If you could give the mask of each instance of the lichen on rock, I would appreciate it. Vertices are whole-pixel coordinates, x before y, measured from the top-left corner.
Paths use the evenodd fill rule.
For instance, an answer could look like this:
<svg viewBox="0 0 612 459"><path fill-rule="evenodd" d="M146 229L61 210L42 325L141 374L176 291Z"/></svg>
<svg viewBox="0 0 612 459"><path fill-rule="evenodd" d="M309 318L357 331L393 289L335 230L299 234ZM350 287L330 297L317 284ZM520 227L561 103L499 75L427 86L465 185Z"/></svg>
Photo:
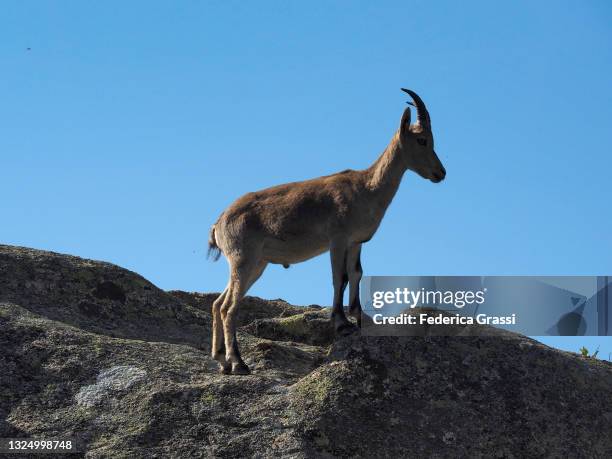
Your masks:
<svg viewBox="0 0 612 459"><path fill-rule="evenodd" d="M127 390L135 384L145 379L147 374L145 370L133 366L125 365L113 367L102 371L98 376L95 384L82 387L75 396L75 399L78 404L87 407L94 406L120 394Z"/></svg>

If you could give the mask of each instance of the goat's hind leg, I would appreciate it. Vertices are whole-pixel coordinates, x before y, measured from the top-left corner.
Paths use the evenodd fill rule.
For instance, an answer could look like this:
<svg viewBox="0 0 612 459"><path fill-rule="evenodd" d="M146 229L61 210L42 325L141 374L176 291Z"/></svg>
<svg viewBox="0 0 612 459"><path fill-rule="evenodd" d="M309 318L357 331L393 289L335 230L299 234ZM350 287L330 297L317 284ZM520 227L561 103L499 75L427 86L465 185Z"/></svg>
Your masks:
<svg viewBox="0 0 612 459"><path fill-rule="evenodd" d="M213 328L211 351L212 357L215 360L219 363L219 372L223 374L227 374L231 373L231 365L226 360L226 356L225 341L223 327L223 322L221 314L221 309L224 303L228 298L228 293L230 289L230 284L225 289L214 302L212 306Z"/></svg>
<svg viewBox="0 0 612 459"><path fill-rule="evenodd" d="M223 326L225 339L226 353L225 359L231 367L231 373L237 375L246 375L250 374L250 370L241 357L237 341L236 332L236 317L240 302L250 287L261 275L268 263L259 261L255 262L242 261L238 261L231 260L231 284L228 296L221 309L221 315L223 318Z"/></svg>

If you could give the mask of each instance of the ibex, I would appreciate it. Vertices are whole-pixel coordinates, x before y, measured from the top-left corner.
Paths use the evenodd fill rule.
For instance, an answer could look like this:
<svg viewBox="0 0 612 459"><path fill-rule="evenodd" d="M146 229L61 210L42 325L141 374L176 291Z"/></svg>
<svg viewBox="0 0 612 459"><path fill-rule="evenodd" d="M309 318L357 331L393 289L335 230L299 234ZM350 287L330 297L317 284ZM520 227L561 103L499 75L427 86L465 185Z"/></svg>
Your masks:
<svg viewBox="0 0 612 459"><path fill-rule="evenodd" d="M361 306L359 298L359 284L362 274L360 259L361 245L372 238L397 190L404 172L408 169L437 184L445 178L446 171L435 152L430 117L422 100L415 92L401 88L413 98L418 121L411 125L411 111L409 107L405 109L399 126L390 143L378 159L366 170L348 170L310 180L285 184L246 194L229 206L210 229L209 252L217 261L222 251L229 263L230 274L227 286L212 306L213 322L212 357L220 364L220 373L244 375L251 372L241 358L237 342L235 318L241 300L269 263L280 264L286 267L309 259L330 250L334 293L331 317L336 333L343 335L353 332L356 328L346 317L343 307L344 290L349 283L349 313L361 326Z"/></svg>

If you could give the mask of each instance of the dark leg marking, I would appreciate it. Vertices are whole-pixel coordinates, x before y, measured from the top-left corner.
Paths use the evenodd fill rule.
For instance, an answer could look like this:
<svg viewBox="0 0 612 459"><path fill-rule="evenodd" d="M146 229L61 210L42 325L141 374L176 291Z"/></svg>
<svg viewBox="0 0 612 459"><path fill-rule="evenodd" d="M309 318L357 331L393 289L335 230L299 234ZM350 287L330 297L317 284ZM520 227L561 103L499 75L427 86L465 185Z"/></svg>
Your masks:
<svg viewBox="0 0 612 459"><path fill-rule="evenodd" d="M332 274L334 286L334 296L332 312L331 316L335 331L340 335L346 335L353 331L354 327L346 317L343 306L344 292L349 280L347 269L347 264L348 250L345 245L341 248L335 247L331 249L332 267Z"/></svg>
<svg viewBox="0 0 612 459"><path fill-rule="evenodd" d="M351 249L355 251L351 253L356 257L354 259L350 278L350 292L349 313L351 316L356 318L358 327L361 328L361 306L359 292L359 283L361 279L363 271L360 259L361 247L359 246Z"/></svg>

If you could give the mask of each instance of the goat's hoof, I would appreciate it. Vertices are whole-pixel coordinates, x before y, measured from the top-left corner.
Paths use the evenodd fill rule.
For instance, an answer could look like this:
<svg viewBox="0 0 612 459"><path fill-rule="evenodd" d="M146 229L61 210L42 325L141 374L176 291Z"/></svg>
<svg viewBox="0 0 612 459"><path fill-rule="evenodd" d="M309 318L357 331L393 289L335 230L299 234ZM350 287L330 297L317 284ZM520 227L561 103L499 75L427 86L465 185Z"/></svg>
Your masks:
<svg viewBox="0 0 612 459"><path fill-rule="evenodd" d="M227 375L231 374L231 366L228 364L221 364L220 362L219 367L219 369L218 370L220 374Z"/></svg>
<svg viewBox="0 0 612 459"><path fill-rule="evenodd" d="M353 324L349 322L348 322L340 324L335 330L338 335L344 337L349 335L358 331L358 328Z"/></svg>
<svg viewBox="0 0 612 459"><path fill-rule="evenodd" d="M362 314L360 310L356 310L350 311L349 309L349 316L355 319L356 322L358 326L360 326Z"/></svg>
<svg viewBox="0 0 612 459"><path fill-rule="evenodd" d="M233 364L232 363L231 374L236 375L248 375L251 373L250 370L247 365L242 362L238 362Z"/></svg>

